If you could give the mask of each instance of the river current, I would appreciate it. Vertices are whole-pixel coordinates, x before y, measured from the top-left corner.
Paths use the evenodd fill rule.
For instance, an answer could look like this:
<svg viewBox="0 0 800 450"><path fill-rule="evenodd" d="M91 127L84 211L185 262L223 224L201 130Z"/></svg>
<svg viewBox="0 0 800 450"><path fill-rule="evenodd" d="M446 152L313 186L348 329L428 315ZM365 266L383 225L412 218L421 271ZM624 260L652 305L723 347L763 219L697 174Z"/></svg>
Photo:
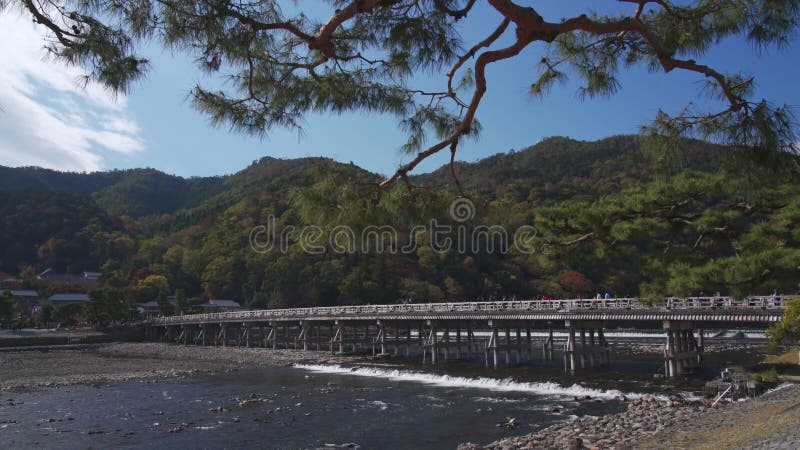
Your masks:
<svg viewBox="0 0 800 450"><path fill-rule="evenodd" d="M274 448L287 449L326 448L355 444L364 449L451 449L463 442L487 443L507 436L526 434L575 416L601 415L626 409L622 396L629 398L645 394L695 396L704 380L725 363L754 359L749 352L736 351L710 356L705 373L672 384L652 377L661 365L657 357L612 361L611 369L565 376L558 364L488 369L477 363L453 363L427 367L403 358L377 362L360 362L348 365L314 364L252 369L167 380L139 381L102 386L66 386L21 393L0 392L0 444L5 449L28 448Z"/></svg>

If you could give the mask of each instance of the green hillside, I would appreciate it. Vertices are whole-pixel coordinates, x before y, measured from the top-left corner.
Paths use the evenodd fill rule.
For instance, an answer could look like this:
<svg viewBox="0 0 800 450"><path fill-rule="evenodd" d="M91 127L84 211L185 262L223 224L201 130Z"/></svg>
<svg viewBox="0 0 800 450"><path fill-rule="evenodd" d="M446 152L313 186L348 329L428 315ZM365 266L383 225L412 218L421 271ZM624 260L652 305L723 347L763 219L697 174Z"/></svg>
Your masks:
<svg viewBox="0 0 800 450"><path fill-rule="evenodd" d="M563 137L551 137L525 149L499 153L473 163L456 162L456 171L464 189L484 195L501 196L507 193L522 194L534 201L574 200L578 198L592 199L651 179L655 169L653 159L642 153L639 138L635 136L615 136L597 141L579 141ZM686 141L681 157L671 161L666 169L674 172L688 168L705 171L716 170L720 164L721 148L699 141ZM416 177L417 182L426 186L453 185L449 164L433 172Z"/></svg>
<svg viewBox="0 0 800 450"><path fill-rule="evenodd" d="M82 173L62 172L33 167L11 168L0 166L0 190L45 190L89 196L111 215L127 215L135 217L173 212L179 209L195 206L222 190L222 177L194 178L186 179L151 169L118 170L107 172Z"/></svg>
<svg viewBox="0 0 800 450"><path fill-rule="evenodd" d="M181 290L190 296L235 299L254 307L392 302L407 298L441 301L484 298L593 295L597 290L619 295L659 295L710 292L740 293L796 290L800 257L800 198L794 159L767 177L754 165L731 164L726 149L695 141L685 141L685 150L660 161L641 154L638 137L618 136L591 143L551 137L529 148L457 165L464 192L475 206L470 220L461 223L450 216L451 201L460 197L447 167L411 179L417 187L412 196L402 184L387 193L379 204L373 202L378 175L324 158L279 159L263 158L238 173L224 177L183 179L149 169L88 174L68 174L27 168L2 170L3 217L2 270L9 271L52 266L103 268L105 286L121 289L130 300L148 300ZM354 251L335 251L329 236L346 225L356 238L384 224L397 230L397 242L356 241ZM480 239L462 249L438 250L431 229L413 228L433 220ZM254 226L273 224L279 242L270 251L256 252L249 243ZM488 249L483 225L504 227L509 246L494 235L495 249ZM521 236L525 227L535 227L535 235ZM411 241L417 244L409 252L399 250ZM313 224L316 236L304 235ZM41 223L21 232L33 220Z"/></svg>

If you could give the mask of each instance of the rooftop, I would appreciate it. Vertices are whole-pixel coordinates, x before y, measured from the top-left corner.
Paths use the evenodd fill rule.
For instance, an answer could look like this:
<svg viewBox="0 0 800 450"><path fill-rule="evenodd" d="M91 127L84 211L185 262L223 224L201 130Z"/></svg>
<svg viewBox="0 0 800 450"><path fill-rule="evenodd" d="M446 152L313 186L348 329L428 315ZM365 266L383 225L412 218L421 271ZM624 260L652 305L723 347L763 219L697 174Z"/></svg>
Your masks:
<svg viewBox="0 0 800 450"><path fill-rule="evenodd" d="M10 292L13 297L39 297L39 295L37 291L33 290L10 290L7 292Z"/></svg>
<svg viewBox="0 0 800 450"><path fill-rule="evenodd" d="M89 301L88 295L83 293L62 293L52 295L49 299L50 302L85 302Z"/></svg>
<svg viewBox="0 0 800 450"><path fill-rule="evenodd" d="M203 307L214 308L241 308L240 304L234 300L224 299L211 299L207 304L199 305Z"/></svg>

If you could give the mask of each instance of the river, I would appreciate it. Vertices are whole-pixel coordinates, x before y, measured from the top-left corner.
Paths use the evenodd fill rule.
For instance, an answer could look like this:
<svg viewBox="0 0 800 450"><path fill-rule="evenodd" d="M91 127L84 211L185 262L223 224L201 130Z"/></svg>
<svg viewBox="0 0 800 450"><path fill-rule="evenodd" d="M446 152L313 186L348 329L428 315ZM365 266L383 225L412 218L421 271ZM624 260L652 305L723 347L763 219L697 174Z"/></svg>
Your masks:
<svg viewBox="0 0 800 450"><path fill-rule="evenodd" d="M620 395L633 397L644 394L695 396L704 381L725 364L751 362L759 358L757 349L741 345L710 354L703 373L674 383L652 378L662 364L656 355L643 356L633 352L621 359L619 350L609 370L564 375L558 361L545 365L488 369L475 362L462 362L432 367L405 359L347 364L315 364L259 368L157 381L136 381L95 387L78 385L25 392L0 392L0 444L5 448L327 448L353 443L365 449L453 448L462 441L485 443L507 436L529 433L574 416L599 415L621 411L627 407ZM506 422L514 417L515 427L497 426Z"/></svg>

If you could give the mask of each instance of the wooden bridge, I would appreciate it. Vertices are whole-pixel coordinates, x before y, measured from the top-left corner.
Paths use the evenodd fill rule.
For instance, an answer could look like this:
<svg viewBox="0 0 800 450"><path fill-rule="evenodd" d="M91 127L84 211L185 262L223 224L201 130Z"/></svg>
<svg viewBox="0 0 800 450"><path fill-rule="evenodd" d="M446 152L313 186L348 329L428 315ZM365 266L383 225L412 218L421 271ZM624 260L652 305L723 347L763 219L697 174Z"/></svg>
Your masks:
<svg viewBox="0 0 800 450"><path fill-rule="evenodd" d="M487 365L498 366L502 360L507 364L533 360L535 352L552 361L555 345L553 330L565 330L567 335L562 352L565 370L608 365L609 350L604 331L613 327L652 329L657 324L665 331L664 357L666 375L673 377L699 367L702 362L704 328L764 328L780 320L789 296L773 295L737 299L726 297L667 298L655 305L635 298L550 300L372 305L258 310L161 317L147 321L148 334L152 339L198 345L215 345L262 346L267 348L328 349L334 353L373 351L375 355L422 353L423 362L467 358L484 357ZM533 340L532 330L544 331L544 337Z"/></svg>

